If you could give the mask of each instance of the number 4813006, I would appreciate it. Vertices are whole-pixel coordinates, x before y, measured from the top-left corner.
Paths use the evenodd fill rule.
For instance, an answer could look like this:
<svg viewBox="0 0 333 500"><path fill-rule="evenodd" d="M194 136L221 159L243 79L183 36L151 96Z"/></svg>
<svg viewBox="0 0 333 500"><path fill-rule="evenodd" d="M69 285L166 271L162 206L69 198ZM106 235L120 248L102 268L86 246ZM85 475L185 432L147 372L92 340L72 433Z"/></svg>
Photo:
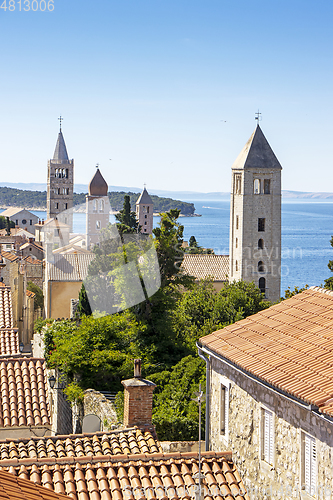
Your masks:
<svg viewBox="0 0 333 500"><path fill-rule="evenodd" d="M0 8L5 11L9 10L10 11L15 11L16 9L20 11L31 11L29 10L36 11L54 11L54 0L16 0L18 1L12 0L3 0L2 5L1 3Z"/></svg>

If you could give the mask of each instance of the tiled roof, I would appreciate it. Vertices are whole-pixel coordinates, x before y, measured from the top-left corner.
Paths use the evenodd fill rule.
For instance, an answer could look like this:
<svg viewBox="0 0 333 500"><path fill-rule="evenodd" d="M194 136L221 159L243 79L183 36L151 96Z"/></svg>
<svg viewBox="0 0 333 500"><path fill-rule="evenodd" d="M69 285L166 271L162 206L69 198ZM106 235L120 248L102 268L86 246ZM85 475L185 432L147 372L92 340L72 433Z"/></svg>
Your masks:
<svg viewBox="0 0 333 500"><path fill-rule="evenodd" d="M0 357L7 356L5 357L12 356L19 354L19 341L18 330L16 329L2 330L1 328L0 333Z"/></svg>
<svg viewBox="0 0 333 500"><path fill-rule="evenodd" d="M1 254L2 257L12 262L19 260L19 257L13 253L12 252L2 251Z"/></svg>
<svg viewBox="0 0 333 500"><path fill-rule="evenodd" d="M26 295L31 298L33 298L37 295L35 293L29 290L26 290Z"/></svg>
<svg viewBox="0 0 333 500"><path fill-rule="evenodd" d="M42 263L42 261L29 255L30 256L25 257L23 260L28 263L30 264L37 265L41 265Z"/></svg>
<svg viewBox="0 0 333 500"><path fill-rule="evenodd" d="M147 453L157 453L161 451L160 445L155 439L150 432L144 432L137 428L121 431L101 432L90 434L38 437L34 437L27 439L21 439L0 441L0 460L17 459L42 459L47 458L61 459L65 457L75 457L108 455L129 455Z"/></svg>
<svg viewBox="0 0 333 500"><path fill-rule="evenodd" d="M17 477L14 474L0 471L0 500L16 500L20 499L25 500L68 500L68 496L58 494L46 487L41 486L28 480Z"/></svg>
<svg viewBox="0 0 333 500"><path fill-rule="evenodd" d="M242 369L275 387L307 403L319 407L320 412L333 416L333 292L317 287L312 287L293 297L245 319L237 322L200 339L200 343Z"/></svg>
<svg viewBox="0 0 333 500"><path fill-rule="evenodd" d="M90 262L95 258L95 254L83 254L78 254L54 255L54 263L47 262L46 270L46 274L49 280L54 281L81 281L86 278Z"/></svg>
<svg viewBox="0 0 333 500"><path fill-rule="evenodd" d="M185 254L181 267L186 273L199 279L203 279L209 276L213 277L214 281L226 281L229 270L229 255L199 254Z"/></svg>
<svg viewBox="0 0 333 500"><path fill-rule="evenodd" d="M7 471L15 472L19 478L28 479L49 488L53 488L57 493L66 494L74 500L159 500L194 499L196 489L194 476L198 473L198 453L173 453L166 454L156 453L152 454L109 456L86 456L78 458L68 457L61 459L48 459L38 460L31 458L19 461L15 459L0 462L0 467ZM204 493L207 500L238 499L249 499L240 476L231 458L231 452L202 452L202 468Z"/></svg>
<svg viewBox="0 0 333 500"><path fill-rule="evenodd" d="M0 361L0 427L17 426L38 426L50 424L50 416L47 395L47 383L45 369L45 360L34 358L7 358Z"/></svg>
<svg viewBox="0 0 333 500"><path fill-rule="evenodd" d="M8 329L13 328L12 309L11 292L11 288L8 286L1 286L0 289L0 329Z"/></svg>

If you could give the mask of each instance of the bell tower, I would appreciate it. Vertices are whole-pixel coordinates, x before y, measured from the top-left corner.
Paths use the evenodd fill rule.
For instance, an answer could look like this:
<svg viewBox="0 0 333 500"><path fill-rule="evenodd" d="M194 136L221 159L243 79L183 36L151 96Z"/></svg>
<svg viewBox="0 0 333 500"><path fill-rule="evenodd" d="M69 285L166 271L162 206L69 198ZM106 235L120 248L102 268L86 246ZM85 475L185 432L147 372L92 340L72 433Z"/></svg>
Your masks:
<svg viewBox="0 0 333 500"><path fill-rule="evenodd" d="M152 235L153 225L153 202L145 187L144 188L136 202L136 217L138 222L141 227L141 233L148 234Z"/></svg>
<svg viewBox="0 0 333 500"><path fill-rule="evenodd" d="M88 194L86 197L86 246L87 250L92 250L94 246L100 244L100 238L102 233L101 230L107 227L109 220L110 207L108 195L108 186L97 165L97 169L88 186Z"/></svg>
<svg viewBox="0 0 333 500"><path fill-rule="evenodd" d="M280 298L281 264L281 172L282 168L263 133L258 122L257 127L239 155L232 167L231 205L230 210L230 252L229 271L230 281L237 280L253 281L257 285L268 300L275 302Z"/></svg>
<svg viewBox="0 0 333 500"><path fill-rule="evenodd" d="M60 129L54 153L53 158L48 161L47 197L47 218L56 218L61 213L65 212L62 217L63 222L64 222L70 226L70 232L72 232L73 222L73 217L72 213L73 203L74 161L69 159L65 143L61 128L61 123L62 119L60 116Z"/></svg>

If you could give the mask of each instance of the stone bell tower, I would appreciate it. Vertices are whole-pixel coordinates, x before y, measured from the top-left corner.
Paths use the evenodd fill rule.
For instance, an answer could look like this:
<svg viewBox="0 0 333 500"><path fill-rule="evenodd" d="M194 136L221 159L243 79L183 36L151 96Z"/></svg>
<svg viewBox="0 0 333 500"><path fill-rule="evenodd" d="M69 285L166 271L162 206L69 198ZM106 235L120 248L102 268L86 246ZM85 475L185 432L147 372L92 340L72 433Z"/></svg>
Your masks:
<svg viewBox="0 0 333 500"><path fill-rule="evenodd" d="M148 234L152 235L153 225L153 202L145 187L144 188L136 202L136 217L138 222L141 227L141 233Z"/></svg>
<svg viewBox="0 0 333 500"><path fill-rule="evenodd" d="M260 289L267 299L274 302L280 298L281 258L281 166L264 135L258 123L255 130L239 155L232 167L232 177L230 218L230 268L229 273L230 281L237 280L253 281Z"/></svg>
<svg viewBox="0 0 333 500"><path fill-rule="evenodd" d="M47 218L55 218L62 212L62 221L70 226L70 232L72 232L73 222L72 214L73 202L74 167L74 160L69 160L65 143L61 128L61 123L62 119L60 116L60 129L53 157L48 163L47 194Z"/></svg>
<svg viewBox="0 0 333 500"><path fill-rule="evenodd" d="M98 167L88 186L88 194L86 197L86 238L87 250L92 250L94 246L100 244L100 238L102 233L101 230L107 227L109 220L110 207L108 195L108 185L101 173Z"/></svg>

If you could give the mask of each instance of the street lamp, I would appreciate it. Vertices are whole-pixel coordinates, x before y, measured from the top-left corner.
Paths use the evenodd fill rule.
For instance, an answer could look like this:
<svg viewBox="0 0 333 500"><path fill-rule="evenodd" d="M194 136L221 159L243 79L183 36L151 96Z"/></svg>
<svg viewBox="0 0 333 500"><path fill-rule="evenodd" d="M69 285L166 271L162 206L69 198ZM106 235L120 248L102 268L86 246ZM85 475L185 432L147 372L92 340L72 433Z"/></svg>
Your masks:
<svg viewBox="0 0 333 500"><path fill-rule="evenodd" d="M56 379L54 375L51 375L48 380L49 382L49 384L52 390L54 388L56 381Z"/></svg>

